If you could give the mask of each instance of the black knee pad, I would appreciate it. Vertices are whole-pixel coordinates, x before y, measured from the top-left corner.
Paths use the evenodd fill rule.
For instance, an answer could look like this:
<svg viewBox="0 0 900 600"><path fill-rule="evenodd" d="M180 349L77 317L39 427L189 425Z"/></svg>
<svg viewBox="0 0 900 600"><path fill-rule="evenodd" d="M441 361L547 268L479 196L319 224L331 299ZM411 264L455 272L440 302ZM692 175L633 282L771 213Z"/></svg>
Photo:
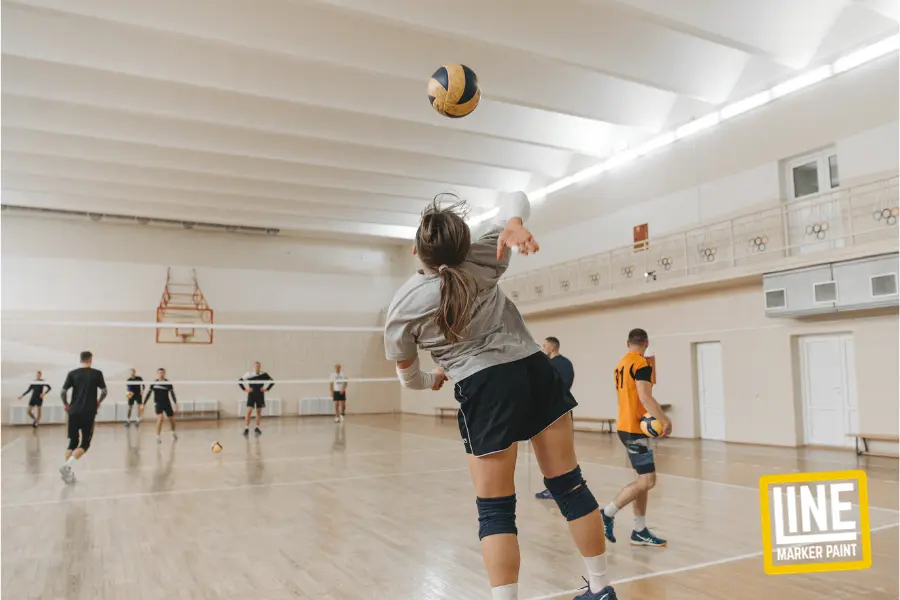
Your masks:
<svg viewBox="0 0 900 600"><path fill-rule="evenodd" d="M516 494L510 496L493 498L477 498L476 503L478 511L479 527L479 540L491 535L506 534L518 534L515 522Z"/></svg>
<svg viewBox="0 0 900 600"><path fill-rule="evenodd" d="M544 482L559 507L561 514L569 521L573 521L589 514L600 507L588 487L582 475L580 467L576 466L572 471L553 478L544 478Z"/></svg>

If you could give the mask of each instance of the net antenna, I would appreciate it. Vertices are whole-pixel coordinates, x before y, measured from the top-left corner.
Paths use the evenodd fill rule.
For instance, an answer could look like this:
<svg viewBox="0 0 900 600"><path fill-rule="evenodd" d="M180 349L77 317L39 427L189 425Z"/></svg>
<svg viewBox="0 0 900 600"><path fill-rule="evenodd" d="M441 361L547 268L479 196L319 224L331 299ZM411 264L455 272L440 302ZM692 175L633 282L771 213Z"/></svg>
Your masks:
<svg viewBox="0 0 900 600"><path fill-rule="evenodd" d="M210 308L200 287L195 269L180 274L168 267L165 286L156 313L156 343L198 344L207 345L213 343L214 329L203 326L214 324L214 311Z"/></svg>

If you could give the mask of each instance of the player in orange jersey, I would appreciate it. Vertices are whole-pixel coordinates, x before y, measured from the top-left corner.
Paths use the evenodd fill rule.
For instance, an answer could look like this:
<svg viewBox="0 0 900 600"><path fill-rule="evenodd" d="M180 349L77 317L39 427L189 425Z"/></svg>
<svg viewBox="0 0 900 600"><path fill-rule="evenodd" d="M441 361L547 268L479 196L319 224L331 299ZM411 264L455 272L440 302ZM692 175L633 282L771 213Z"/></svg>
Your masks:
<svg viewBox="0 0 900 600"><path fill-rule="evenodd" d="M648 412L661 423L663 428L661 436L668 436L673 426L652 394L652 367L644 355L649 345L648 333L642 329L634 329L629 332L627 343L628 352L615 367L614 378L618 399L618 411L617 430L620 439L625 446L632 466L637 474L637 478L623 488L611 503L601 510L607 539L613 543L617 542L614 533L614 518L617 512L630 503L634 503L634 527L631 537L631 544L645 546L666 546L666 541L652 534L646 525L646 514L649 490L655 486L656 478L654 459L648 436L643 433L640 426L642 416Z"/></svg>

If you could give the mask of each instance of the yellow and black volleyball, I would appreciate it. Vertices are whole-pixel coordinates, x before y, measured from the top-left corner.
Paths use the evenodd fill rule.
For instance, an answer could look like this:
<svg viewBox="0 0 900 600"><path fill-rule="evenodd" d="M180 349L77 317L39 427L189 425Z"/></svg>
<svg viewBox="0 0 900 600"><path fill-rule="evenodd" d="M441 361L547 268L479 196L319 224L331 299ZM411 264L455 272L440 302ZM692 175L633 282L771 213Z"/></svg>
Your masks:
<svg viewBox="0 0 900 600"><path fill-rule="evenodd" d="M478 105L481 95L476 75L473 70L464 65L459 64L443 65L432 76L428 83L428 97L431 104L436 111L442 115L452 118L458 118L466 116L473 112Z"/></svg>

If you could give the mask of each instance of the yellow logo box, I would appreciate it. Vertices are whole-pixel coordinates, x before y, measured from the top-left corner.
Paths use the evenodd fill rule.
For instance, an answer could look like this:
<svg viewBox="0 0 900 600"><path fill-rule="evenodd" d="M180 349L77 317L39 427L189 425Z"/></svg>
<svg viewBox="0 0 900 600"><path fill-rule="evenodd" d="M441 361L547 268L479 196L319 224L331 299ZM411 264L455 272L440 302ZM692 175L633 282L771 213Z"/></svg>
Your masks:
<svg viewBox="0 0 900 600"><path fill-rule="evenodd" d="M787 574L869 569L872 562L866 474L860 470L846 471L768 475L761 477L759 486L764 566L767 574Z"/></svg>

